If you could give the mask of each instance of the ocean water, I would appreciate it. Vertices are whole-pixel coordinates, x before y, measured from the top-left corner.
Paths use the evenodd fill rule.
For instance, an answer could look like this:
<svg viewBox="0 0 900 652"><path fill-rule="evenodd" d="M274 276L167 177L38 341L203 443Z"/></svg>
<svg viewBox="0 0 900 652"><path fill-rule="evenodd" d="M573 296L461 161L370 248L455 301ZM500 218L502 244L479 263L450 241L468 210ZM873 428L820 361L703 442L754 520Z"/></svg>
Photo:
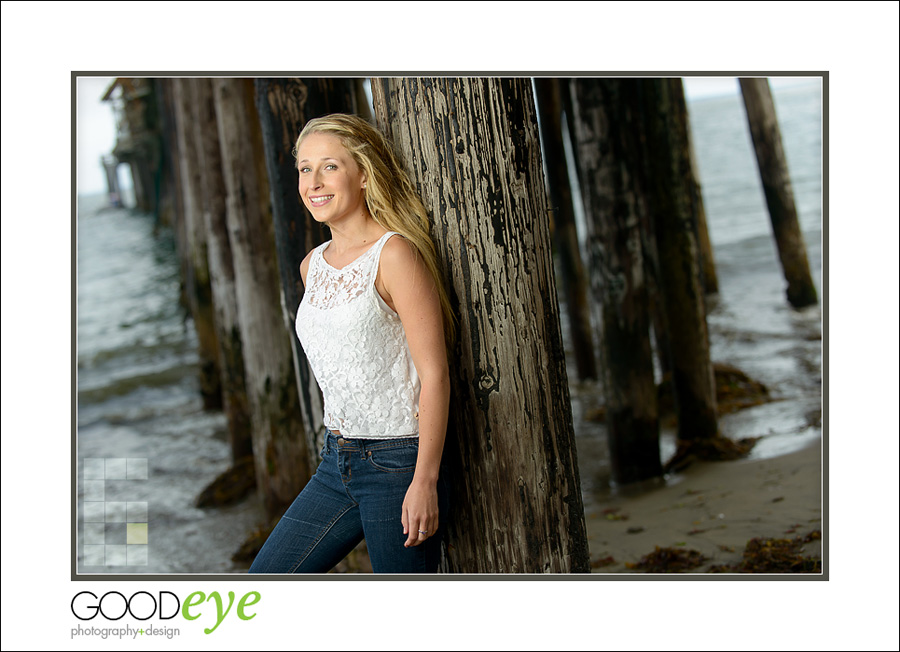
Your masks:
<svg viewBox="0 0 900 652"><path fill-rule="evenodd" d="M179 267L171 232L157 228L153 217L130 210L107 208L104 195L78 198L77 257L77 430L76 434L78 538L77 567L79 573L189 574L243 572L246 568L229 561L232 553L261 519L263 510L254 496L231 508L197 509L192 503L201 490L230 464L224 415L202 410L197 377L196 334L179 301ZM730 437L762 436L753 456L780 455L818 440L822 431L814 417L821 409L821 311L818 306L797 312L788 306L740 96L702 99L688 105L720 284L719 294L710 304L709 320L713 360L731 363L767 385L777 401L722 418L722 431ZM821 100L818 85L776 90L775 99L807 250L820 297L824 296L821 274ZM599 505L611 490L604 426L584 419L585 413L601 403L599 386L570 379L579 461L586 508ZM661 449L664 458L674 450L673 432L663 431Z"/></svg>
<svg viewBox="0 0 900 652"><path fill-rule="evenodd" d="M179 270L172 231L156 228L155 217L125 209L107 208L104 195L78 198L77 394L78 398L76 456L79 462L77 505L79 536L77 567L79 573L226 573L236 569L229 556L256 525L262 512L254 499L225 509L197 509L192 502L204 487L230 465L225 415L204 410L199 396L197 342L192 323L179 303Z"/></svg>

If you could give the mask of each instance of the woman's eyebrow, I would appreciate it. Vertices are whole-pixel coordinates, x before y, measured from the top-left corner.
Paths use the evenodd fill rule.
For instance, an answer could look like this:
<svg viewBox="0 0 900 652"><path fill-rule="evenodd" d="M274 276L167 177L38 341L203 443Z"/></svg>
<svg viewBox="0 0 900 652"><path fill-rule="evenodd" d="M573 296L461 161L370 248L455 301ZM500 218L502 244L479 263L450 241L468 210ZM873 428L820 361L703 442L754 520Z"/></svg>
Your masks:
<svg viewBox="0 0 900 652"><path fill-rule="evenodd" d="M334 157L333 157L325 156L327 157L322 157L318 160L324 161L327 160L331 160L338 161L338 159ZM301 163L309 162L309 159L302 159L298 161L298 164Z"/></svg>

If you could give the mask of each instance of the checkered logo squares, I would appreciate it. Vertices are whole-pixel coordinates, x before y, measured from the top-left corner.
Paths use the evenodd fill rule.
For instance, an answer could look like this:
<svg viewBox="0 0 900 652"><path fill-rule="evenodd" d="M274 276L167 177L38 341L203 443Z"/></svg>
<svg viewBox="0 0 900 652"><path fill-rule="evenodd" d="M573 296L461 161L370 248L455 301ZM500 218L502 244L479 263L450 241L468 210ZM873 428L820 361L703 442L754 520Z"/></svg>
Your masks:
<svg viewBox="0 0 900 652"><path fill-rule="evenodd" d="M148 460L143 458L83 458L82 479L83 492L82 513L83 517L82 548L84 566L147 566L149 557L148 502L107 501L106 480L148 480Z"/></svg>

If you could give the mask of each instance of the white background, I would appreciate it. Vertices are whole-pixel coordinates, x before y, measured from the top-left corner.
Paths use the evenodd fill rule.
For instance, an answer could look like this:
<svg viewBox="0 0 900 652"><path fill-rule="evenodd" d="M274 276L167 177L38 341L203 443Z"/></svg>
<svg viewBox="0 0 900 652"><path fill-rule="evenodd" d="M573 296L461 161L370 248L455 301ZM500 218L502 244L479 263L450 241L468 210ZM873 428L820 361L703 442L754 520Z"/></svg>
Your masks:
<svg viewBox="0 0 900 652"><path fill-rule="evenodd" d="M79 648L412 649L897 649L898 273L898 3L884 3L484 3L109 3L3 2L2 13L2 627L3 649ZM421 71L829 71L830 170L827 303L830 560L829 582L542 581L70 582L71 302L71 71L410 71ZM114 591L171 590L183 598L195 590L263 594L254 620L240 623L232 613L212 636L201 634L208 615L193 623L177 620L183 635L171 641L70 640L70 599L80 590Z"/></svg>

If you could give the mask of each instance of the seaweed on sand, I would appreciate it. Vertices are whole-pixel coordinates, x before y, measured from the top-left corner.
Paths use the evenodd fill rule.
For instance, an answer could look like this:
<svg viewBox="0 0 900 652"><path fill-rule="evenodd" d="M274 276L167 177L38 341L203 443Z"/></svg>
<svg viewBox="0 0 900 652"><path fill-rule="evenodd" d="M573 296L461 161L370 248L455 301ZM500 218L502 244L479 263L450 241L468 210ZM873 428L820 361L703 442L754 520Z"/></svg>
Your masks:
<svg viewBox="0 0 900 652"><path fill-rule="evenodd" d="M799 536L792 539L754 538L747 542L741 563L726 565L717 565L710 567L709 572L724 573L822 573L822 560L812 556L802 556L802 548L805 543L821 539L821 531L815 530L804 536Z"/></svg>

